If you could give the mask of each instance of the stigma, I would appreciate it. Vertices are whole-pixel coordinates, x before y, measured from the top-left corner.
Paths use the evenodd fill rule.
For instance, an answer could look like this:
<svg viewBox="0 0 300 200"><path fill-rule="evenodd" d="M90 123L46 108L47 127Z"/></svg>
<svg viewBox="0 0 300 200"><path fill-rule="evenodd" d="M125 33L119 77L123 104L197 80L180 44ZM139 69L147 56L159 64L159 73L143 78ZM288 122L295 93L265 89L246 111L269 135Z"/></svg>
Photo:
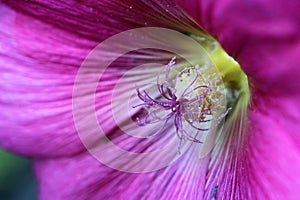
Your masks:
<svg viewBox="0 0 300 200"><path fill-rule="evenodd" d="M205 64L192 66L176 66L176 57L173 57L169 63L157 74L156 81L152 89L144 89L136 88L136 94L141 103L133 106L133 108L143 110L143 114L135 118L135 122L140 126L144 126L160 122L163 126L160 130L165 126L170 123L175 127L176 133L180 140L188 140L197 143L202 143L201 138L201 133L208 132L217 128L231 109L227 108L226 99L226 91L222 82L222 76L218 71L214 70L208 65Z"/></svg>

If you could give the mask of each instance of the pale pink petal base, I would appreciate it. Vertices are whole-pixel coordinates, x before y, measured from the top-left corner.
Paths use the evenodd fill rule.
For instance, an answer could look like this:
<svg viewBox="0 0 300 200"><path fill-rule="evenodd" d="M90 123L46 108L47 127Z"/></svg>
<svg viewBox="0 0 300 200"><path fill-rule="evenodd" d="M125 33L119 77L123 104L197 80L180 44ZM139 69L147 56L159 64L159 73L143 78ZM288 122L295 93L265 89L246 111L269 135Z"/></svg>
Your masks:
<svg viewBox="0 0 300 200"><path fill-rule="evenodd" d="M205 171L208 159L198 160L196 148L192 149L173 165L155 172L140 174L133 174L116 171L101 164L87 153L82 154L75 157L51 160L39 160L35 161L36 171L40 187L40 195L42 200L50 200L54 199L58 200L73 199L71 200L92 199L105 199L109 200L122 199L130 199L134 200L139 199L201 199L204 191Z"/></svg>

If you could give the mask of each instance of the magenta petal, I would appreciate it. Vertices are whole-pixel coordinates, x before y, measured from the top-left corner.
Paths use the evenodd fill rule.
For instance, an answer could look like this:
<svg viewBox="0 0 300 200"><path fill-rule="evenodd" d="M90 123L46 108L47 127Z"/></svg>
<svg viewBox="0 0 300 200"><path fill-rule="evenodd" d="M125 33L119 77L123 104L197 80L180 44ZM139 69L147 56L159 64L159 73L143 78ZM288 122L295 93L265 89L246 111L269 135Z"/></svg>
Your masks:
<svg viewBox="0 0 300 200"><path fill-rule="evenodd" d="M172 166L155 172L140 174L133 174L125 173L111 169L101 164L88 154L82 154L75 157L51 160L39 160L35 162L38 180L40 184L40 195L42 200L54 199L58 200L105 199L163 199L167 200L172 199L201 199L204 191L205 169L207 166L207 160L200 160L195 156L196 152L192 150Z"/></svg>
<svg viewBox="0 0 300 200"><path fill-rule="evenodd" d="M15 152L30 156L62 156L73 155L84 150L74 125L72 113L72 95L73 85L78 68L91 49L100 42L112 35L121 31L142 26L157 26L166 27L193 32L199 31L197 25L182 13L178 8L174 7L174 3L168 1L161 3L136 1L124 3L117 1L104 1L91 3L79 3L75 1L66 2L62 1L4 1L11 7L1 6L0 54L1 58L0 73L0 87L1 91L0 102L0 146ZM162 15L161 12L169 8Z"/></svg>
<svg viewBox="0 0 300 200"><path fill-rule="evenodd" d="M237 60L250 79L252 89L249 113L249 140L245 149L247 153L248 167L245 172L248 176L252 199L299 199L300 195L299 190L300 184L299 180L300 156L300 118L299 79L300 73L298 62L300 55L300 37L299 30L300 26L299 1L237 1L231 0L209 1L194 1L196 6L190 6L190 1L179 0L180 5L214 36L218 39L227 52Z"/></svg>
<svg viewBox="0 0 300 200"><path fill-rule="evenodd" d="M0 123L0 137L1 145L17 152L32 156L73 156L66 158L46 158L36 161L37 174L41 187L40 191L42 199L190 199L212 198L216 185L220 184L217 196L244 198L247 191L255 191L260 199L288 197L293 198L298 196L297 188L299 188L297 168L299 164L297 125L299 117L298 100L280 98L264 107L267 97L255 101L255 108L260 110L252 111L250 129L255 131L250 137L250 148L242 152L244 142L240 145L239 141L246 139L238 134L227 135L219 155L215 150L218 159L211 161L198 159L196 150L192 149L173 165L160 171L137 175L124 173L105 167L86 153L76 154L83 150L74 127L71 108L72 86L76 72L81 62L91 48L109 36L123 30L143 26L159 26L172 28L182 31L194 32L197 26L176 9L167 6L169 2L136 1L125 3L118 1L102 1L92 4L80 4L75 1L66 2L54 1L22 2L6 1L15 9L24 14L16 14L16 24L9 24L15 16L14 11L5 11L6 20L0 21L4 28L1 33L1 59L6 64L1 66L1 75L0 86L2 91L0 99L1 104ZM204 8L202 23L241 64L259 91L294 95L298 81L290 82L293 76L299 75L294 61L298 56L297 35L295 36L295 23L289 21L289 17L283 17L282 28L278 32L268 31L271 26L266 30L261 31L254 22L260 18L255 15L250 15L246 12L256 13L260 10L268 11L268 8L246 10L235 9L239 4L217 2L213 5L203 4L198 8ZM110 136L125 147L134 149L135 143L126 144L126 138L120 137L112 131L115 127L107 119L105 101L98 101L97 113L100 119L108 122L106 128L112 132ZM109 81L99 87L98 97L107 98L111 97L110 82L116 77L110 77ZM282 17L289 14L277 11L276 16ZM213 175L220 171L222 180L218 182L218 177ZM247 160L250 164L247 169L243 168ZM274 16L269 16L269 12L262 12L263 16L268 14L270 20ZM204 10L217 9L212 14ZM244 153L249 153L249 160L244 158ZM289 155L285 156L285 149L290 149ZM290 168L286 163L292 163L296 165ZM244 18L234 15L241 12ZM270 126L266 128L264 122L268 122ZM280 118L284 112L286 119ZM262 23L269 25L267 20ZM87 119L82 114L82 120ZM116 63L115 68L121 67ZM258 60L256 53L260 53ZM287 64L291 67L283 68ZM209 173L206 168L212 169ZM244 179L244 175L250 175ZM270 119L266 116L275 117ZM242 164L240 158L244 159ZM293 12L288 13L293 16ZM236 23L241 21L246 23Z"/></svg>
<svg viewBox="0 0 300 200"><path fill-rule="evenodd" d="M193 7L190 0L178 0L177 2L193 17L217 39L229 54L237 60L256 88L266 93L290 95L299 92L300 78L299 80L300 72L298 63L300 55L300 15L298 9L300 6L300 2L296 0L286 1L278 0L274 1L268 0L252 0L248 1L228 0L211 1L207 0L199 0L193 1Z"/></svg>
<svg viewBox="0 0 300 200"><path fill-rule="evenodd" d="M272 116L265 113L254 111L250 111L249 115L251 122L251 134L249 140L248 156L249 160L249 176L251 188L255 200L256 199L300 199L300 180L299 182L300 173L299 169L300 163L300 152L299 137L295 138L294 132L299 134L299 127L295 130L291 131L288 126L296 127L295 126L290 118L290 123L281 124L277 119Z"/></svg>
<svg viewBox="0 0 300 200"><path fill-rule="evenodd" d="M185 32L197 32L199 29L198 25L183 13L181 9L177 6L173 0L157 1L148 0L140 1L131 0L127 1L113 0L91 1L79 1L71 0L67 2L60 0L17 1L4 0L4 2L19 12L27 14L41 20L43 22L84 37L96 41L101 41L121 31L144 26L166 27Z"/></svg>
<svg viewBox="0 0 300 200"><path fill-rule="evenodd" d="M33 156L49 155L47 156L60 155L72 155L83 150L84 148L80 141L73 124L71 100L73 80L76 72L76 68L69 66L81 60L79 55L85 50L79 50L73 47L61 43L61 40L55 40L65 33L49 25L43 25L38 21L29 17L18 14L2 5L0 13L6 16L0 21L2 29L0 37L1 47L0 86L1 90L0 101L0 142L1 146L15 152L27 155ZM72 58L66 59L63 49L73 56L78 56L77 60ZM32 59L31 57L39 58L39 60Z"/></svg>
<svg viewBox="0 0 300 200"><path fill-rule="evenodd" d="M300 165L300 129L299 125L300 121L300 114L299 97L275 97L263 96L260 94L253 94L256 98L249 111L249 132L250 130L248 151L249 166L250 181L253 193L257 194L257 199L297 199L300 197L300 193L298 189L300 185L299 179L300 175L299 169Z"/></svg>

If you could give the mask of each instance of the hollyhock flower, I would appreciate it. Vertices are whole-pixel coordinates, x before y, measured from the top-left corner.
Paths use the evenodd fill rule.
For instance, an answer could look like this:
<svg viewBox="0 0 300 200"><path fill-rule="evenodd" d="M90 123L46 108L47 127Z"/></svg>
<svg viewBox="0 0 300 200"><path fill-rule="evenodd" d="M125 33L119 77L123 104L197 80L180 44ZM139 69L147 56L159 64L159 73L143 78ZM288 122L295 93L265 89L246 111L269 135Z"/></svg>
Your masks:
<svg viewBox="0 0 300 200"><path fill-rule="evenodd" d="M298 11L300 3L296 1L270 1L254 0L243 2L231 0L209 1L139 1L45 1L3 1L1 8L0 50L1 54L0 107L0 145L6 149L33 159L36 175L39 183L41 199L299 199L300 138L299 133L300 111L298 59L300 55L300 18ZM222 82L214 84L197 78L188 78L185 69L190 69L193 77L198 77L197 66L184 66L179 56L175 63L170 62L173 52L146 50L132 52L114 61L99 80L98 64L112 56L110 52L101 51L100 56L86 62L86 58L94 47L117 33L139 27L160 27L178 31L196 40L206 48L216 65L204 73L205 77L212 74L209 70L222 74ZM158 119L155 123L146 123L143 127L146 132L164 127L162 134L155 134L149 139L136 139L123 134L113 118L127 122L123 117L121 101L128 82L138 83L158 77L159 70L145 66L132 71L130 66L160 61L169 66L179 66L178 77L188 82L188 90L178 93L185 85L167 85L157 81L158 88L153 91L136 85L138 100L146 108L146 117L151 120ZM84 139L79 133L83 130L89 133L97 132L89 124L93 116L98 119L103 130L114 143L129 151L141 154L165 145L176 135L188 137L193 141L180 145L181 155L177 153L178 141L172 144L173 150L159 154L146 166L139 163L122 163L122 157L109 148L101 148L100 159L105 159L110 163L101 163L90 154L82 143L95 141L105 145L108 141L86 135ZM186 127L192 119L200 120L218 119L213 115L201 117L206 110L213 111L212 106L205 106L209 96L206 88L230 88L233 93L227 100L218 114L224 121L223 127L217 126L223 134L217 135L212 151L206 152L203 158L199 158L199 146L207 144L200 134L191 135L192 128ZM97 79L100 83L95 89L95 115L90 116L89 107L78 106L73 118L73 103L93 100L87 89ZM129 170L150 167L170 157L176 157L170 165L145 173L133 173ZM224 55L208 33L212 35L239 64L249 79L250 97L247 80L234 61ZM156 106L164 106L168 114L173 108L174 102L175 120L164 126L165 117ZM208 57L196 54L191 47L188 54L211 63ZM157 91L168 100L166 105L161 104L155 97ZM77 78L82 63L88 66L81 79ZM108 167L116 163L122 165L122 171ZM179 40L173 44L190 49ZM82 89L74 96L74 85ZM124 42L111 48L122 49ZM136 131L126 123L124 129ZM188 100L190 107L181 106ZM160 75L168 74L164 68ZM133 99L132 108L138 105ZM116 84L120 89L116 96ZM187 108L179 111L179 106ZM199 84L193 86L193 80ZM212 101L219 97L213 96Z"/></svg>

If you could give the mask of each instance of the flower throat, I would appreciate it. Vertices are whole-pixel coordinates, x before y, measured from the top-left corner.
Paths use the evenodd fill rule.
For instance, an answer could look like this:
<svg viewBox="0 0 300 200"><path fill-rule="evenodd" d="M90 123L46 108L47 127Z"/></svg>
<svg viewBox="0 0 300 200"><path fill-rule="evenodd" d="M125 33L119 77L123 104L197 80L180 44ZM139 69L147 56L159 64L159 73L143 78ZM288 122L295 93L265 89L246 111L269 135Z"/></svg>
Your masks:
<svg viewBox="0 0 300 200"><path fill-rule="evenodd" d="M180 141L187 140L198 143L202 143L202 133L206 133L211 131L215 131L221 127L226 117L230 112L237 100L239 91L241 91L247 78L241 70L237 62L227 55L217 42L209 38L189 35L204 47L210 56L215 65L214 67L207 63L198 64L194 66L183 65L176 63L176 57L173 57L169 63L161 69L156 78L156 83L146 89L136 88L136 94L142 103L133 106L133 108L144 110L134 120L140 126L144 126L161 122L161 127L157 134L163 131L167 124L172 123L175 128L175 131Z"/></svg>

